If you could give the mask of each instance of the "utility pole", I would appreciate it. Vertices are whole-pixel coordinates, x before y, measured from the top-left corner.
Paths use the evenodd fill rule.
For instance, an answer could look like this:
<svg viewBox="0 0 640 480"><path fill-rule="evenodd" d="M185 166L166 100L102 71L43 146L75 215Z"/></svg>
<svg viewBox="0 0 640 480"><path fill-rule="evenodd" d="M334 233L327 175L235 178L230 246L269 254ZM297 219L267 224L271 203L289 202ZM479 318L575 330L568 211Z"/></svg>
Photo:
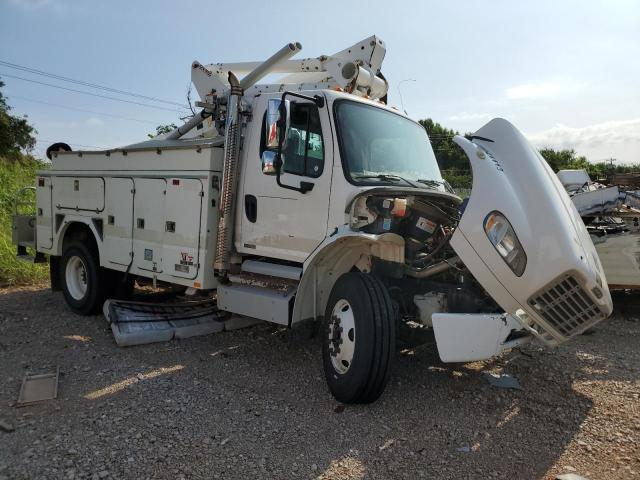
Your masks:
<svg viewBox="0 0 640 480"><path fill-rule="evenodd" d="M614 172L614 164L617 160L613 158L610 158L607 163L608 164L607 173L607 183L610 184L612 183Z"/></svg>

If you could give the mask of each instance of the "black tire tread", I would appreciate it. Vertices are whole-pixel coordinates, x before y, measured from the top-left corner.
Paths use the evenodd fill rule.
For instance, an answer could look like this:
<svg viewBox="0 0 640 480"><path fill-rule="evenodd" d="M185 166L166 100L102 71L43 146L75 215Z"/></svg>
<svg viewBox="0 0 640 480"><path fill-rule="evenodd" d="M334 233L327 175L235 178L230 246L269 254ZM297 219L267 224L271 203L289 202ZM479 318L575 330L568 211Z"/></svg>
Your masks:
<svg viewBox="0 0 640 480"><path fill-rule="evenodd" d="M363 301L370 306L372 334L372 346L371 366L366 372L366 378L360 378L358 388L348 396L341 394L339 400L348 403L370 403L378 399L385 389L390 373L393 356L395 352L395 327L393 306L387 290L378 278L362 272L349 272L339 279L340 284L337 288L342 288L344 284L357 280L362 287L364 295ZM333 306L329 305L327 309L327 317Z"/></svg>
<svg viewBox="0 0 640 480"><path fill-rule="evenodd" d="M383 392L388 380L390 368L392 353L395 349L391 345L395 340L395 327L387 321L382 320L384 315L388 318L393 318L393 311L391 301L385 288L377 278L366 274L362 274L365 284L370 292L370 298L376 320L376 324L379 324L380 329L375 329L375 345L374 352L376 361L374 360L375 367L372 371L366 387L362 395L363 403L368 403L378 398Z"/></svg>
<svg viewBox="0 0 640 480"><path fill-rule="evenodd" d="M97 250L79 240L74 240L66 244L61 258L59 271L60 279L60 283L68 306L74 313L82 315L91 315L97 313L102 307L107 295L107 289L105 285L108 285L104 268L100 268ZM94 269L95 283L90 289L89 293L89 297L81 302L77 302L73 300L67 290L65 275L67 257L72 250L77 250L87 261L84 266L88 269Z"/></svg>

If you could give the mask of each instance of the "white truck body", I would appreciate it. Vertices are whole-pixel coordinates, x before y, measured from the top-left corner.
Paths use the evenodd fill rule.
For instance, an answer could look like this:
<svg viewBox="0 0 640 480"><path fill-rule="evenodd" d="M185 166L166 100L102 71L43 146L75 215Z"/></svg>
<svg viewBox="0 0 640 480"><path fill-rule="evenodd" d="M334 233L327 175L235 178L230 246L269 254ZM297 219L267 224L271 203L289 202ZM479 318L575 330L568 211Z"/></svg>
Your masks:
<svg viewBox="0 0 640 480"><path fill-rule="evenodd" d="M392 298L397 290L416 291L415 304L392 316L415 317L433 329L442 361L480 360L535 338L555 346L611 315L612 305L604 273L590 238L572 202L548 165L517 129L503 119L494 119L469 138L455 137L473 168L473 190L467 205L445 188L426 135L419 149L425 157L403 170L392 165L389 174L370 165L383 165L423 128L379 99L386 91L386 81L377 76L384 52L382 42L374 36L333 56L277 63L272 70L291 73L280 84L250 87L241 98L241 138L235 187L228 185L227 145L215 116L194 121L168 137L105 151L54 152L52 169L38 173L36 251L64 261L66 233L80 223L93 234L101 268L203 290L217 290L218 308L289 326L325 317L329 339L325 366L334 365L327 381L350 376L349 365L358 359L352 330L361 323L353 301L339 300L331 313L339 281L353 271L383 278ZM194 62L191 74L205 106L223 96L230 111L233 79L221 80L229 71L261 69L259 63L204 65ZM291 100L293 125L297 116L307 122L286 130L295 133L287 148L268 146L269 102L283 102L283 91L296 91ZM232 188L234 207L230 269L214 267L222 224L223 188ZM285 159L276 178L265 164L266 150ZM373 393L344 394L332 387L335 396L359 402L377 398ZM372 122L369 136L348 123L349 115ZM356 75L344 65L353 51L365 52L365 60L354 60ZM480 303L484 306L461 312L464 305ZM350 93L338 91L347 76ZM296 158L303 158L301 170L293 173ZM404 303L401 296L392 300L397 309ZM430 174L424 182L414 170ZM303 181L310 189L297 190Z"/></svg>
<svg viewBox="0 0 640 480"><path fill-rule="evenodd" d="M217 205L222 164L222 147L220 139L194 141L173 147L164 142L162 149L155 147L155 142L146 142L141 145L108 151L61 154L54 156L52 169L39 172L36 189L38 211L36 236L38 251L53 256L61 256L66 229L77 222L88 225L97 239L101 267L125 272L129 267L129 273L172 283L206 289L214 288L216 283L212 269L203 267L212 264L215 240L211 233L216 229L218 217ZM175 225L174 231L170 231L172 221Z"/></svg>

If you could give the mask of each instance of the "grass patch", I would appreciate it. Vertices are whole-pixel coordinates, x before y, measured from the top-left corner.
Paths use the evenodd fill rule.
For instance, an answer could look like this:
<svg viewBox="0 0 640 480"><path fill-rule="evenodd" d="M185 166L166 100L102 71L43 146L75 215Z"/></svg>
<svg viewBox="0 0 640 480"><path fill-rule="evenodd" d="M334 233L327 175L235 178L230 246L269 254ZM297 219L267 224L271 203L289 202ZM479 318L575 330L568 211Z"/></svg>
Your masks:
<svg viewBox="0 0 640 480"><path fill-rule="evenodd" d="M7 286L22 285L47 282L48 278L48 264L32 264L16 260L16 248L11 242L11 229L15 195L20 188L35 185L35 171L48 168L47 164L41 162L29 156L23 156L13 159L0 158L0 287Z"/></svg>

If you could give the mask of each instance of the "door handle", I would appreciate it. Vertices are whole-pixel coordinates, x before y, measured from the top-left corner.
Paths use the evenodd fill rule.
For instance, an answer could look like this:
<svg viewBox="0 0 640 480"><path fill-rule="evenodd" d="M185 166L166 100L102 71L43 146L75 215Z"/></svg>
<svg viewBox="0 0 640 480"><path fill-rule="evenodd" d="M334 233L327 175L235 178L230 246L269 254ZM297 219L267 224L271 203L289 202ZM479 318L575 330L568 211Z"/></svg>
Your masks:
<svg viewBox="0 0 640 480"><path fill-rule="evenodd" d="M245 213L247 218L251 223L255 223L257 220L257 198L253 195L245 195Z"/></svg>
<svg viewBox="0 0 640 480"><path fill-rule="evenodd" d="M301 181L300 184L300 192L304 194L312 190L315 184L311 182Z"/></svg>

